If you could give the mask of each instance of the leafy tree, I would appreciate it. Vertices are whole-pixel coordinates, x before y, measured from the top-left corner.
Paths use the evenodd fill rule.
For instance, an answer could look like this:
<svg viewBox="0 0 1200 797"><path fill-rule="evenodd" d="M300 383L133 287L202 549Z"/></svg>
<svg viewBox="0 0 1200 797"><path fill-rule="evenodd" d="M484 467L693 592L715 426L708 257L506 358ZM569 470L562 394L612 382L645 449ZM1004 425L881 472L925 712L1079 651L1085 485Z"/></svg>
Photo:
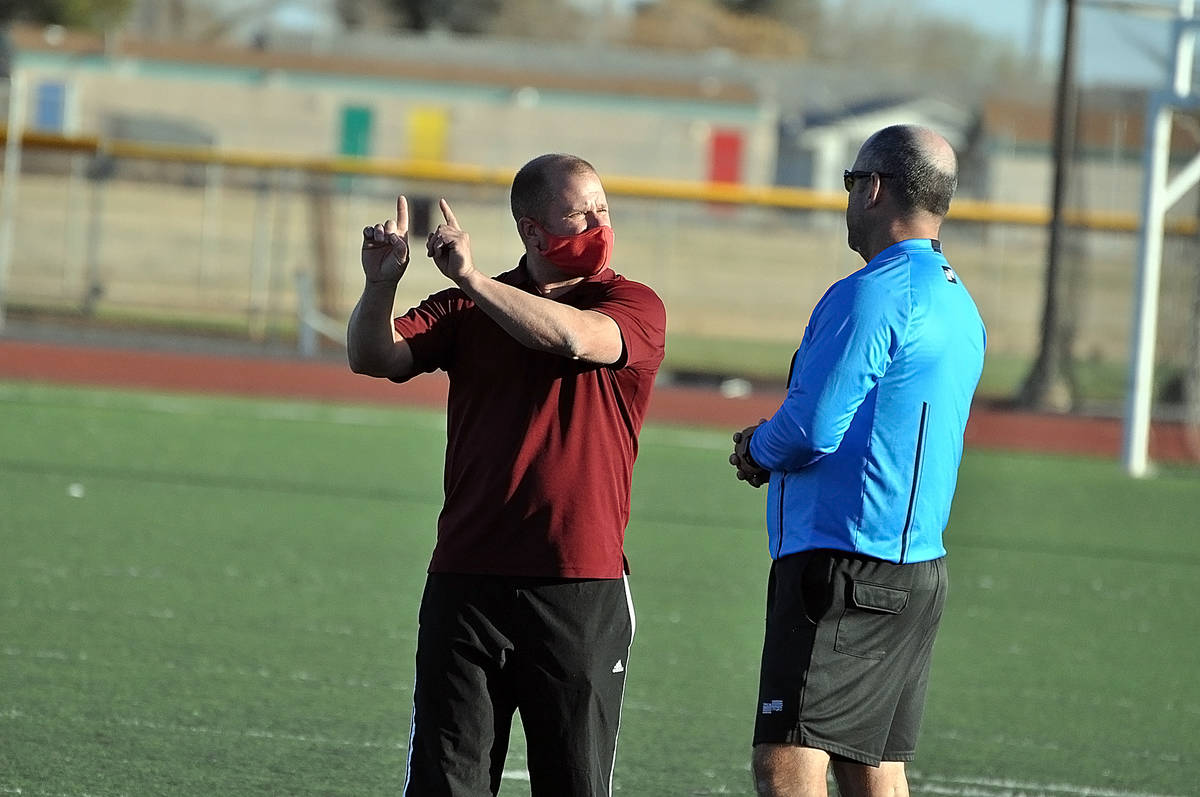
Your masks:
<svg viewBox="0 0 1200 797"><path fill-rule="evenodd" d="M801 58L807 56L811 49L809 36L792 24L759 13L742 13L729 10L724 3L711 0L660 0L639 7L627 41L636 46L690 52L721 48L734 52L756 56Z"/></svg>
<svg viewBox="0 0 1200 797"><path fill-rule="evenodd" d="M477 34L489 31L492 22L502 8L502 0L386 0L388 4L400 15L402 27L421 32L436 28L443 28L456 33Z"/></svg>
<svg viewBox="0 0 1200 797"><path fill-rule="evenodd" d="M624 26L611 23L602 15L591 14L566 0L505 0L503 9L491 23L489 32L497 36L512 39L522 38L538 41L581 41L596 37L611 39L612 35L624 32Z"/></svg>
<svg viewBox="0 0 1200 797"><path fill-rule="evenodd" d="M381 25L389 25L394 24L396 14L387 0L336 0L334 4L334 10L344 27L349 30L353 30Z"/></svg>
<svg viewBox="0 0 1200 797"><path fill-rule="evenodd" d="M0 23L19 21L46 24L55 24L69 27L102 30L113 26L123 20L130 9L133 0L0 0Z"/></svg>
<svg viewBox="0 0 1200 797"><path fill-rule="evenodd" d="M808 24L816 21L821 17L821 0L715 0L716 4L728 11L739 14L758 15L793 24Z"/></svg>

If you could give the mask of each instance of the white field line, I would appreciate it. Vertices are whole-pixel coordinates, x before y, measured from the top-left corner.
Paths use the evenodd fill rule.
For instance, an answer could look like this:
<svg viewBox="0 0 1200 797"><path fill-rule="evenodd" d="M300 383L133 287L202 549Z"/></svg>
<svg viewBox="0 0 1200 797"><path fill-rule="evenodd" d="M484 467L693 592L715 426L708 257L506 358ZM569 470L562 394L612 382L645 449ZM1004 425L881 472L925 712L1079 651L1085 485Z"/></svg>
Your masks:
<svg viewBox="0 0 1200 797"><path fill-rule="evenodd" d="M9 598L0 603L2 607L10 610L25 609L43 613L67 613L101 617L118 615L137 619L174 620L179 619L179 613L169 607L150 607L138 609L127 609L116 612L106 608L100 608L81 601L72 601L62 604L43 601L32 601ZM375 641L382 640L411 642L416 640L415 630L404 630L393 628L382 630L373 629L365 631L344 623L308 623L301 626L293 626L290 631L315 636L329 636L359 638ZM276 632L286 633L281 626L273 626ZM196 620L189 620L193 625Z"/></svg>
<svg viewBox="0 0 1200 797"><path fill-rule="evenodd" d="M124 727L164 734L186 734L322 745L344 748L406 750L406 741L396 741L350 740L311 734L299 734L258 729L232 729L159 722L138 718L119 717L112 719L113 723ZM72 795L41 791L32 791L0 784L0 794L33 795L40 797L102 797L96 794L87 792ZM502 776L505 780L530 781L528 770L522 769L505 769ZM24 711L12 708L0 709L0 720L16 720L28 718ZM520 764L519 756L510 754L510 763Z"/></svg>
<svg viewBox="0 0 1200 797"><path fill-rule="evenodd" d="M82 390L62 392L59 396L63 403L87 408L143 411L164 414L224 418L232 416L253 419L327 423L331 424L395 428L408 427L435 430L445 430L445 413L406 407L377 408L315 403L299 399L294 401L246 398L216 398L201 396L96 392ZM29 403L34 396L20 385L0 384L0 402Z"/></svg>
<svg viewBox="0 0 1200 797"><path fill-rule="evenodd" d="M915 771L909 771L910 786L916 787L914 794L955 795L962 797L1058 797L1063 794L1072 797L1182 797L1174 795L1062 783L1043 783L1003 778L992 778L925 774Z"/></svg>
<svg viewBox="0 0 1200 797"><path fill-rule="evenodd" d="M141 718L115 717L106 723L159 733L203 735L312 744L349 748L406 750L406 741L397 741L350 740L311 734L300 734L257 729L233 729L147 720ZM0 709L0 720L40 720L19 709ZM96 723L81 717L75 717L77 724L91 725ZM39 721L49 721L49 717Z"/></svg>
<svg viewBox="0 0 1200 797"><path fill-rule="evenodd" d="M19 567L35 572L34 583L49 584L53 578L61 581L71 579L76 581L92 577L145 579L173 579L174 575L160 567L145 568L135 565L117 565L97 564L90 566L66 565L27 558L18 561ZM272 587L277 586L296 574L296 570L270 570L244 571L235 565L224 565L219 574L229 580L244 580L258 587ZM299 571L301 575L312 577L323 574L333 577L340 585L351 584L361 585L367 582L362 575L345 570L337 570L330 572L310 568Z"/></svg>
<svg viewBox="0 0 1200 797"><path fill-rule="evenodd" d="M355 677L332 676L315 674L304 670L278 671L262 666L231 665L202 661L183 664L168 660L161 665L166 670L183 672L193 676L218 677L231 676L252 679L278 684L302 684L326 687L372 690L382 690L390 692L410 693L412 688L410 683L374 681ZM0 646L0 654L6 657L70 663L76 662L94 668L121 669L127 665L96 659L86 651L72 652L54 649L24 649L10 645Z"/></svg>
<svg viewBox="0 0 1200 797"><path fill-rule="evenodd" d="M1183 797L1175 795L1063 783L1046 783L1013 779L942 775L909 771L910 785L916 795L942 795L956 797ZM257 729L232 729L159 722L139 718L117 717L112 721L120 726L160 733L203 735L367 749L405 750L407 744L402 741L385 742L369 740L352 740L309 734L298 734ZM40 797L103 797L85 792L76 795L28 791L0 784L0 794L33 795ZM529 782L528 769L504 769L502 777L507 780ZM17 720L29 718L25 712L14 708L0 709L0 720ZM510 756L510 763L520 764L516 756Z"/></svg>
<svg viewBox="0 0 1200 797"><path fill-rule="evenodd" d="M120 726L159 732L219 736L229 736L249 739L303 743L352 748L405 750L407 744L403 741L386 742L367 740L352 740L333 738L319 735L286 733L259 729L231 729L183 725L175 723L164 723L135 718L117 718L113 721Z"/></svg>
<svg viewBox="0 0 1200 797"><path fill-rule="evenodd" d="M662 426L646 428L640 438L640 445L669 446L678 448L714 451L733 451L732 432L726 434L707 431L682 429Z"/></svg>
<svg viewBox="0 0 1200 797"><path fill-rule="evenodd" d="M1059 741L1038 741L1030 737L1012 736L1004 734L994 734L983 736L975 734L966 734L952 729L933 732L939 738L960 741L968 741L974 745L992 748L1006 747L1027 750L1041 750L1056 753L1064 753L1063 746ZM1122 758L1174 765L1181 763L1182 755L1176 752L1155 752L1151 750L1124 749L1114 754ZM1111 700L1103 702L1093 701L1090 705L1097 706L1102 705L1122 708L1126 707L1123 700ZM1175 710L1169 705L1163 709L1154 710ZM1191 707L1183 707L1187 710Z"/></svg>
<svg viewBox="0 0 1200 797"><path fill-rule="evenodd" d="M446 420L443 411L403 407L381 408L321 404L303 400L237 399L217 399L201 396L92 392L84 390L80 392L65 392L59 396L63 403L89 408L145 411L163 414L199 416L223 419L231 415L255 419L312 422L397 429L408 428L444 431ZM642 433L642 444L713 451L732 450L731 434L700 430L650 425ZM19 385L0 384L0 402L29 403L33 397Z"/></svg>
<svg viewBox="0 0 1200 797"><path fill-rule="evenodd" d="M124 792L114 794L88 791L78 792L52 792L39 789L32 790L0 784L0 795L20 795L24 797L130 797Z"/></svg>
<svg viewBox="0 0 1200 797"><path fill-rule="evenodd" d="M1064 784L1048 784L1000 779L945 778L930 775L928 780L910 777L910 785L920 790L913 793L921 795L949 795L955 797L1059 797L1064 794L1073 797L1173 797L1169 795ZM27 795L39 797L105 797L93 792L72 793L33 791L0 785L0 794L11 795ZM529 782L530 776L526 770L505 769L502 775L504 780ZM268 736L256 736L252 738L286 738L307 743L321 742L320 737L308 737L300 735L273 734ZM203 729L158 727L158 729L197 732ZM137 727L147 727L143 724Z"/></svg>
<svg viewBox="0 0 1200 797"><path fill-rule="evenodd" d="M1046 783L1013 779L942 775L910 770L908 776L914 794L950 797L1185 797L1180 795L1063 783ZM231 729L166 723L136 718L117 718L112 721L122 726L164 733L227 736L251 739L370 749L406 749L406 742L383 742L367 740L350 740L307 734L297 734L257 729ZM18 708L0 709L0 720L15 721L30 717ZM507 780L529 782L527 769L506 769L501 776ZM50 795L44 792L24 792L0 786L0 794L29 794ZM510 754L510 763L519 763L514 756ZM88 797L86 793L72 797Z"/></svg>
<svg viewBox="0 0 1200 797"><path fill-rule="evenodd" d="M89 791L75 792L54 792L38 789L32 790L19 787L13 787L0 784L0 795L17 795L21 797L130 797L127 793L123 792L115 794ZM524 771L505 770L502 775L503 780L528 782L530 779L528 773Z"/></svg>
<svg viewBox="0 0 1200 797"><path fill-rule="evenodd" d="M200 661L191 661L182 665L173 661L166 661L160 666L168 670L185 672L200 676L235 676L258 679L271 683L311 683L326 686L371 689L382 689L393 692L411 692L412 684L396 682L383 683L354 678L338 678L318 675L298 670L287 673L277 672L268 668L242 665L230 665ZM72 652L59 649L22 648L12 645L0 646L0 655L9 657L49 661L86 663L89 667L120 668L126 665L97 659L87 651ZM694 717L694 712L682 707L665 707L660 705L630 700L626 700L623 707L625 711L672 715L683 717ZM724 719L731 721L739 720L741 715L729 715Z"/></svg>

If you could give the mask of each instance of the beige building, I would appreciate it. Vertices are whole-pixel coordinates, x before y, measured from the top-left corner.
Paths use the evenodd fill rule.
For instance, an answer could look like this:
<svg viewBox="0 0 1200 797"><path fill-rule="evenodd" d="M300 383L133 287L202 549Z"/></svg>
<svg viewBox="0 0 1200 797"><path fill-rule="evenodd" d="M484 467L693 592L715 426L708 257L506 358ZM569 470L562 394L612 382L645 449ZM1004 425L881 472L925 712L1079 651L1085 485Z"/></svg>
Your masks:
<svg viewBox="0 0 1200 797"><path fill-rule="evenodd" d="M455 52L473 45L448 38L395 39L381 55L351 57L94 37L53 28L16 27L10 36L29 89L28 116L36 130L152 139L167 137L190 143L207 141L220 149L313 155L353 154L395 159L418 158L509 169L545 151L571 151L593 160L601 171L688 180L719 178L754 184L767 183L774 166L775 110L751 86L704 74L694 76L597 74L584 70L560 71L542 66L535 49L520 66L469 62Z"/></svg>

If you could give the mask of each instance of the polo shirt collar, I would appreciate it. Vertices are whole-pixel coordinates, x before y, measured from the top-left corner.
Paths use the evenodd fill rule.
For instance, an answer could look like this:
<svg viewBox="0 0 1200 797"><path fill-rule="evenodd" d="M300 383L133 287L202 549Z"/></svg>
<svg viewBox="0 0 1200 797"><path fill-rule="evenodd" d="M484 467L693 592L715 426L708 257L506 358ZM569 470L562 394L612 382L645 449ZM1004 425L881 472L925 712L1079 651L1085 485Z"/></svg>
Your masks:
<svg viewBox="0 0 1200 797"><path fill-rule="evenodd" d="M909 239L892 244L880 252L872 259L871 263L884 261L905 253L918 252L933 252L942 253L941 245L939 240L935 239L915 238L917 239Z"/></svg>

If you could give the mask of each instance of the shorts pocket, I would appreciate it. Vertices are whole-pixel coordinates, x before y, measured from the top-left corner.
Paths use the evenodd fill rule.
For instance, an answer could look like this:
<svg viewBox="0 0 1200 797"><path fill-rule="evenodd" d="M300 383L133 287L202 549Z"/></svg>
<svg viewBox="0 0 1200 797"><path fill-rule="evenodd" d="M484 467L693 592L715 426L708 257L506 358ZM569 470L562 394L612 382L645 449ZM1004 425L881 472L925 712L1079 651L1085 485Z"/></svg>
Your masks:
<svg viewBox="0 0 1200 797"><path fill-rule="evenodd" d="M838 624L835 641L835 650L845 654L868 659L880 659L887 655L895 635L904 633L903 624L898 621L898 616L905 610L909 597L909 590L869 582L850 580L847 586L846 604Z"/></svg>

